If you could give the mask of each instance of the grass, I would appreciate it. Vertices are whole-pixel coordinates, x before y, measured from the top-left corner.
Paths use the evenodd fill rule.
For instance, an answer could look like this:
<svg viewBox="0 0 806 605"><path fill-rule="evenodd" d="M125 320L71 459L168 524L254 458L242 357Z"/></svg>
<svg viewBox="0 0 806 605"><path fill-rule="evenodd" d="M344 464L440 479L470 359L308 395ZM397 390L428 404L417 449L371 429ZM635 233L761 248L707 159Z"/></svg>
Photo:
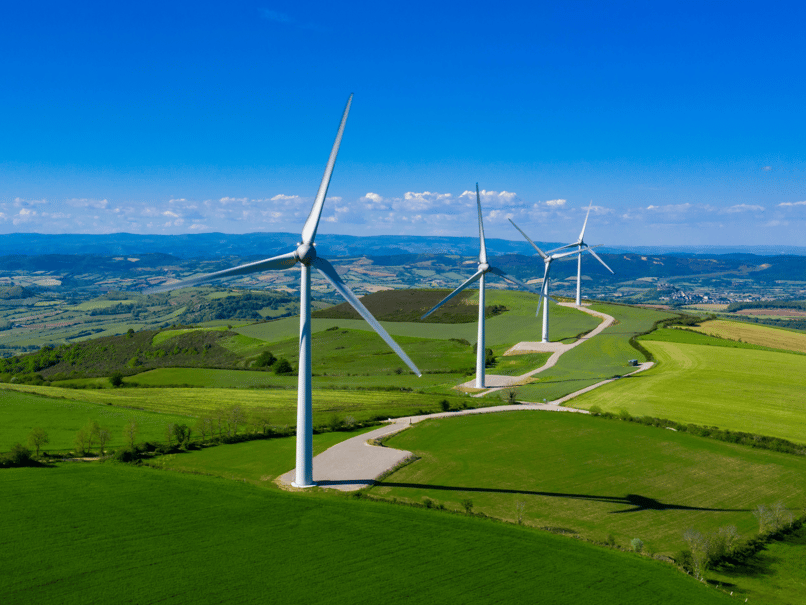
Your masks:
<svg viewBox="0 0 806 605"><path fill-rule="evenodd" d="M734 340L730 340L700 332L699 330L688 328L661 328L641 337L641 342L648 341L653 341L672 342L686 344L704 345L720 347L758 350L777 351L782 351L789 352L784 349L778 349L751 343Z"/></svg>
<svg viewBox="0 0 806 605"><path fill-rule="evenodd" d="M27 437L34 427L43 428L48 434L50 442L42 448L49 452L66 452L73 449L76 433L94 419L101 426L109 429L112 437L106 448L114 449L124 446L123 427L132 418L138 423L137 441L163 442L165 427L168 423L183 423L192 424L192 419L182 416L123 409L94 403L48 398L26 393L3 390L0 394L0 452L7 452L16 441L27 446Z"/></svg>
<svg viewBox="0 0 806 605"><path fill-rule="evenodd" d="M179 335L184 334L206 330L224 331L224 327L218 327L214 328L197 328L175 329L165 330L155 333L152 338L151 345L153 346L157 346Z"/></svg>
<svg viewBox="0 0 806 605"><path fill-rule="evenodd" d="M775 349L782 349L806 353L806 334L798 332L744 322L721 320L702 322L701 326L691 328L697 331L719 338L734 341L741 341Z"/></svg>
<svg viewBox="0 0 806 605"><path fill-rule="evenodd" d="M312 493L293 495L214 478L112 464L72 465L40 469L9 469L0 473L0 532L5 543L17 546L0 550L0 601L12 604L53 603L191 601L195 603L320 603L324 595L329 603L354 603L380 599L387 603L490 603L535 601L560 604L587 602L622 604L657 602L660 595L665 604L728 603L730 598L661 563L628 553L607 550L542 532L460 516Z"/></svg>
<svg viewBox="0 0 806 605"><path fill-rule="evenodd" d="M224 445L157 457L148 463L153 466L167 470L208 474L230 479L243 480L256 485L273 486L272 480L295 467L295 437L285 437ZM313 435L313 452L315 456L332 446L345 440L376 429L376 426L349 432L338 431Z"/></svg>
<svg viewBox="0 0 806 605"><path fill-rule="evenodd" d="M799 443L806 443L806 406L803 395L806 384L806 360L804 356L778 352L728 348L671 342L643 341L646 348L651 351L658 361L657 367L633 377L614 382L572 400L569 405L586 409L596 405L606 411L616 412L623 408L636 417L643 415L669 418L679 422L699 424L784 438Z"/></svg>
<svg viewBox="0 0 806 605"><path fill-rule="evenodd" d="M752 510L758 504L781 500L790 506L801 508L806 500L806 488L802 480L806 462L803 457L758 450L651 427L576 414L520 411L431 420L389 438L387 446L414 452L422 459L393 473L371 491L378 495L418 502L427 497L458 510L463 499L472 499L475 510L503 519L515 520L519 501L524 505L524 521L533 526L561 528L601 542L611 533L623 547L638 536L650 551L671 555L685 546L682 535L689 526L705 532L733 523L744 536L758 529Z"/></svg>
<svg viewBox="0 0 806 605"><path fill-rule="evenodd" d="M0 388L0 393L9 390L31 393L73 401L109 405L139 410L189 416L198 416L217 408L238 404L246 408L262 407L271 409L271 423L277 425L296 425L297 396L295 391L267 389L262 390L175 388L146 389L126 388L104 390L86 389L70 389L43 386L2 384ZM455 410L463 404L476 403L465 396L447 396L440 394L424 394L404 392L351 391L326 389L314 389L313 394L314 425L325 423L333 414L352 415L357 421L417 414L420 410L436 412L441 410L440 401L446 398Z"/></svg>
<svg viewBox="0 0 806 605"><path fill-rule="evenodd" d="M644 356L628 342L635 335L648 331L656 321L673 315L662 311L620 305L594 304L590 308L611 315L617 322L596 336L562 355L554 367L535 376L533 383L519 389L519 397L525 401L554 400L578 390L614 376L628 373L633 370L627 364L629 359L638 359L644 362Z"/></svg>
<svg viewBox="0 0 806 605"><path fill-rule="evenodd" d="M771 543L748 562L739 566L728 566L706 573L709 580L729 587L737 595L748 598L752 602L760 602L770 605L787 605L797 602L801 602L806 591L806 527L781 541Z"/></svg>
<svg viewBox="0 0 806 605"><path fill-rule="evenodd" d="M486 321L486 346L491 347L509 347L519 342L540 340L542 325L535 315L538 297L529 293L488 289L486 299L488 305L505 305L510 310ZM380 322L393 337L404 336L428 339L445 340L453 338L468 340L471 344L477 341L477 327L475 323L453 324L431 324L420 322ZM569 339L583 332L587 332L598 326L599 320L577 310L552 304L550 316L550 329L553 340ZM271 343L299 337L299 320L294 317L235 329L239 333ZM368 325L362 320L338 319L312 319L312 330L316 333L335 326L366 331ZM477 305L478 292L471 292L467 302Z"/></svg>

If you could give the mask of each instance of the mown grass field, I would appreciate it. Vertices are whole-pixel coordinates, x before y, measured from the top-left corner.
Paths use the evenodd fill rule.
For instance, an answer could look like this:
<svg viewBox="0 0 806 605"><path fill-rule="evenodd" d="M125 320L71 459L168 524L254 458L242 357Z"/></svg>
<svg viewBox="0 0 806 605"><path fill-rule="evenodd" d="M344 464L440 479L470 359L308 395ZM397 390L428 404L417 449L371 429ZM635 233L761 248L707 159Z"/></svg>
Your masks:
<svg viewBox="0 0 806 605"><path fill-rule="evenodd" d="M656 358L658 365L650 370L609 384L572 400L569 405L586 409L596 405L606 411L626 410L634 416L652 416L668 418L684 423L691 423L784 438L799 443L806 443L806 356L787 353L661 341L644 340L643 344Z"/></svg>
<svg viewBox="0 0 806 605"><path fill-rule="evenodd" d="M218 476L229 479L244 480L253 484L274 488L273 479L295 467L295 455L296 439L292 436L222 445L175 454L169 454L152 459L149 463L153 467L182 472L193 472ZM345 440L376 429L375 426L348 432L340 431L313 435L313 452L315 456L332 446Z"/></svg>
<svg viewBox="0 0 806 605"><path fill-rule="evenodd" d="M528 293L488 289L486 299L487 305L502 304L510 310L486 321L486 345L502 351L518 342L540 340L542 327L540 318L534 317L539 296ZM419 322L381 322L384 328L393 336L406 336L429 339L446 340L453 338L468 340L471 344L477 341L477 326L475 322L460 324L431 324ZM581 333L590 331L600 323L598 319L573 309L551 304L550 327L552 341L569 339ZM288 318L236 329L239 333L271 343L299 337L299 319ZM312 319L312 331L319 332L335 326L366 331L368 325L362 320L336 319ZM478 305L478 292L473 292L467 302Z"/></svg>
<svg viewBox="0 0 806 605"><path fill-rule="evenodd" d="M663 311L620 305L596 304L591 305L591 309L611 315L617 322L596 336L562 355L556 366L535 376L532 384L518 388L519 399L526 401L554 400L613 376L629 373L633 370L627 363L629 359L637 359L644 362L644 356L629 343L630 338L651 329L654 322L674 315Z"/></svg>
<svg viewBox="0 0 806 605"><path fill-rule="evenodd" d="M776 349L782 349L806 353L806 333L793 331L743 322L720 320L712 320L703 323L698 327L693 327L691 329L719 338L755 344Z"/></svg>
<svg viewBox="0 0 806 605"><path fill-rule="evenodd" d="M354 603L381 600L385 603L511 603L518 602L623 604L660 602L685 605L734 602L728 597L659 562L520 527L424 510L316 494L292 495L216 478L111 464L75 464L43 469L8 469L0 473L0 536L15 548L0 549L0 601L14 604L177 601L199 603L322 603Z"/></svg>
<svg viewBox="0 0 806 605"><path fill-rule="evenodd" d="M296 391L275 389L161 388L128 388L101 390L89 389L69 389L56 387L0 384L0 395L8 390L31 393L68 400L186 416L198 416L217 408L238 404L246 408L262 407L271 409L271 424L295 426L297 399ZM354 417L356 421L416 414L420 411L436 412L441 410L440 401L446 398L454 409L458 409L463 403L469 405L479 403L463 395L426 394L393 391L387 392L350 390L314 389L313 394L313 424L324 424L335 414L343 417L349 415Z"/></svg>
<svg viewBox="0 0 806 605"><path fill-rule="evenodd" d="M577 414L518 411L426 421L387 440L387 446L411 451L422 458L392 474L371 490L374 494L419 502L426 496L452 509L462 509L462 499L472 499L475 510L513 521L522 502L524 522L539 527L563 528L601 542L611 533L621 546L628 546L631 539L639 537L650 551L672 555L685 547L682 535L690 527L706 533L725 525L735 525L744 536L754 534L759 527L752 511L755 506L782 500L799 513L806 504L806 458L754 449L657 428Z"/></svg>
<svg viewBox="0 0 806 605"><path fill-rule="evenodd" d="M193 419L186 416L141 411L73 400L49 398L10 390L0 390L0 452L8 452L15 442L27 446L27 438L34 427L43 428L48 434L50 442L41 449L50 452L66 452L72 450L77 432L93 420L111 432L111 439L105 448L114 449L124 446L123 427L133 418L138 424L137 441L164 442L165 426L170 423L193 424ZM97 444L92 448L97 454Z"/></svg>

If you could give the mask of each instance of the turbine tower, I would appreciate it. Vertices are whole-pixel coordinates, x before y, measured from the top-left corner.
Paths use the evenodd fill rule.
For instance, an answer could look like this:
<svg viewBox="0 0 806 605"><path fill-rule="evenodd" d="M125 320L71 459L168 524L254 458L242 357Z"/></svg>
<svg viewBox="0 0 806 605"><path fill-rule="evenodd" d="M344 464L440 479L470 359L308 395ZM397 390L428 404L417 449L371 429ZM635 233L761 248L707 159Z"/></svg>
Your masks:
<svg viewBox="0 0 806 605"><path fill-rule="evenodd" d="M584 235L589 216L592 206L592 200L591 200L581 232L576 242L558 248L549 252L549 254L565 249L573 247L577 247L579 253L577 264L576 304L577 307L581 306L581 260L582 256L581 252L585 250L589 251L605 268L613 274L613 270L593 251L589 245L584 242Z"/></svg>
<svg viewBox="0 0 806 605"><path fill-rule="evenodd" d="M250 274L259 271L288 269L299 263L301 272L300 289L300 326L296 454L296 477L292 485L302 488L314 486L312 462L312 399L311 376L311 267L315 267L353 308L358 312L416 375L421 376L421 372L341 279L332 265L325 259L317 255L314 242L327 192L353 97L351 93L346 105L315 201L301 233L301 241L294 250L285 254L149 290L149 292L162 292L228 277Z"/></svg>
<svg viewBox="0 0 806 605"><path fill-rule="evenodd" d="M484 234L478 182L476 185L480 246L478 269L476 273L420 318L424 319L473 283L479 280L479 297L476 378L475 388L485 388L485 301L486 273L492 273L525 289L536 293L533 288L488 263Z"/></svg>
<svg viewBox="0 0 806 605"><path fill-rule="evenodd" d="M549 297L549 291L550 269L551 263L555 260L577 254L581 255L581 252L576 250L559 254L550 254L544 253L510 218L509 220L512 224L538 252L544 262L544 275L541 292L541 297L538 304L536 315L539 315L543 299ZM548 301L543 309L542 332L542 342L546 343L549 342L549 324Z"/></svg>

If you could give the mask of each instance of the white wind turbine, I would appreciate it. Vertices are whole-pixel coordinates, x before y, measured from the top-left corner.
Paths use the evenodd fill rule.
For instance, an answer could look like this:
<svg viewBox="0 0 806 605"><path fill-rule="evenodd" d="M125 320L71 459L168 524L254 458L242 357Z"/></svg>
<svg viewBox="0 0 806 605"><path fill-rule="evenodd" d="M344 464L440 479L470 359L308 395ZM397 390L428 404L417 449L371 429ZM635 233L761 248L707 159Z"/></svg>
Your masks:
<svg viewBox="0 0 806 605"><path fill-rule="evenodd" d="M448 301L475 282L479 280L478 335L477 339L476 388L485 388L485 289L486 281L485 276L489 272L530 291L535 292L533 288L495 267L490 266L488 262L484 234L478 184L476 186L480 245L479 262L477 272L445 298L421 317L423 320Z"/></svg>
<svg viewBox="0 0 806 605"><path fill-rule="evenodd" d="M585 250L589 251L605 268L613 274L613 270L593 251L589 245L584 242L584 235L592 205L592 200L591 200L581 232L576 242L558 248L549 252L550 253L569 248L577 247L579 253L577 264L576 306L581 306L581 260L582 256L581 252Z"/></svg>
<svg viewBox="0 0 806 605"><path fill-rule="evenodd" d="M539 253L544 262L544 275L541 293L541 297L537 308L536 315L539 315L543 299L549 296L549 291L550 269L551 263L555 260L577 254L581 255L581 252L576 250L559 254L550 254L544 253L510 218L509 220L513 225ZM548 303L543 308L542 335L542 342L549 342L549 326Z"/></svg>
<svg viewBox="0 0 806 605"><path fill-rule="evenodd" d="M296 487L314 487L312 463L312 400L311 375L311 267L315 267L341 295L370 325L397 354L416 375L421 376L421 372L341 279L332 265L316 253L314 241L350 107L353 95L351 94L346 105L315 201L302 230L301 241L295 250L282 255L152 289L150 292L162 292L222 278L249 274L260 271L286 269L299 263L301 272L300 291L300 326L296 457L296 478L292 485Z"/></svg>

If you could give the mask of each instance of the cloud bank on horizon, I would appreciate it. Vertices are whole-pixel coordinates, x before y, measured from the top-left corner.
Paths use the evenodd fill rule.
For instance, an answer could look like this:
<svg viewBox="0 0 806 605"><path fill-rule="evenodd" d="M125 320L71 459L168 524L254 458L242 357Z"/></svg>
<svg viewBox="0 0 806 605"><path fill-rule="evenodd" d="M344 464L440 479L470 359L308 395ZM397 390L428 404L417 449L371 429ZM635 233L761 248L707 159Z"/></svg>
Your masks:
<svg viewBox="0 0 806 605"><path fill-rule="evenodd" d="M172 234L218 232L237 233L285 231L297 232L310 211L313 197L279 193L262 198L230 196L214 199L173 198L151 203L118 203L105 199L72 198L57 200L16 198L10 202L0 202L0 233L25 232L48 233L101 233ZM724 207L692 203L636 206L625 209L592 204L589 234L599 241L611 244L625 243L652 244L655 232L666 229L698 229L740 232L750 224L755 229L806 228L806 201L780 202L769 207L755 204L736 204ZM467 190L459 194L432 192L406 192L396 197L386 197L371 191L351 201L335 195L327 198L323 218L329 232L351 235L390 234L399 235L472 236L477 228L475 191ZM588 204L574 204L565 199L524 200L516 192L480 190L486 231L491 238L518 239L507 220L512 219L542 240L571 240L580 227ZM649 233L650 239L633 236L630 240L614 241L612 233Z"/></svg>

